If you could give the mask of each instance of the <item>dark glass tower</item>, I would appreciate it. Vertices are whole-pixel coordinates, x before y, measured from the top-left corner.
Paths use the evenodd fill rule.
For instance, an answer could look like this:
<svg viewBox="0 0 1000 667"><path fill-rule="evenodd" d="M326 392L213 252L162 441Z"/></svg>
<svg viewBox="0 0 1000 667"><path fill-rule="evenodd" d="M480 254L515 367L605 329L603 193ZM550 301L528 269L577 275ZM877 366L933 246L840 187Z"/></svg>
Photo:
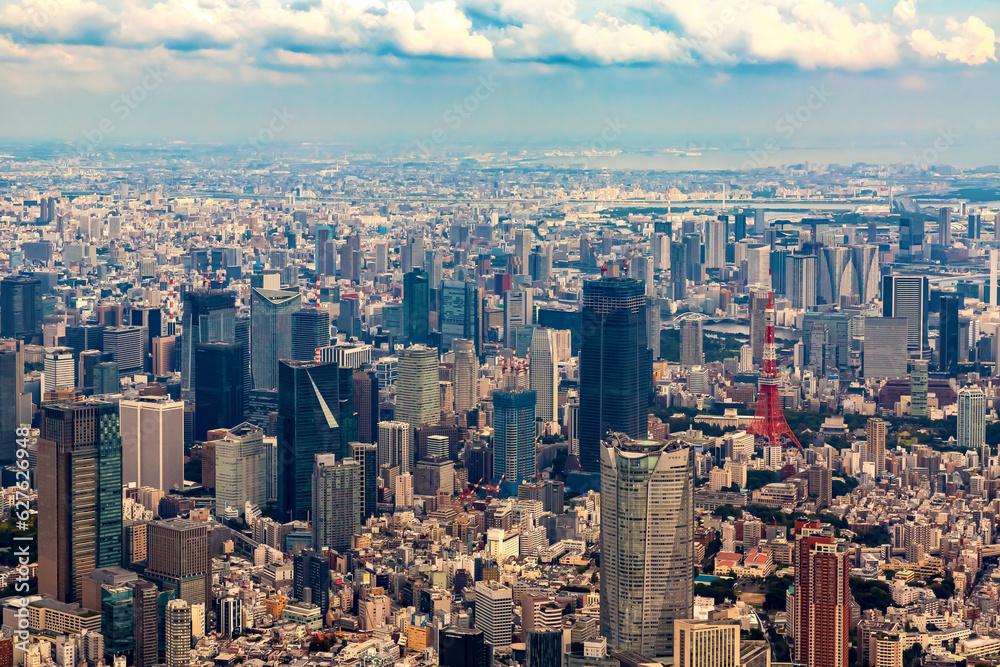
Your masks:
<svg viewBox="0 0 1000 667"><path fill-rule="evenodd" d="M439 663L442 667L487 667L483 631L478 629L453 626L445 629L441 632ZM554 661L553 665L560 664Z"/></svg>
<svg viewBox="0 0 1000 667"><path fill-rule="evenodd" d="M646 437L647 417L652 379L652 357L647 342L645 286L642 280L606 277L599 280L586 281L584 285L582 316L583 343L580 355L580 424L579 453L581 466L586 473L600 473L600 443L608 432L620 432L638 440Z"/></svg>
<svg viewBox="0 0 1000 667"><path fill-rule="evenodd" d="M118 406L100 400L48 406L43 410L38 447L38 492L39 592L65 602L83 602L83 584L95 568L120 566L122 557L122 461Z"/></svg>
<svg viewBox="0 0 1000 667"><path fill-rule="evenodd" d="M280 359L289 359L292 355L292 315L301 309L301 295L294 291L253 288L251 292L251 372L254 389L275 389L278 385L278 367Z"/></svg>
<svg viewBox="0 0 1000 667"><path fill-rule="evenodd" d="M526 663L527 667L547 667L560 664L562 659L562 630L527 630Z"/></svg>
<svg viewBox="0 0 1000 667"><path fill-rule="evenodd" d="M292 314L291 330L292 344L292 359L302 361L311 361L314 357L316 348L330 346L330 320L329 313L325 310L313 307L305 307Z"/></svg>
<svg viewBox="0 0 1000 667"><path fill-rule="evenodd" d="M883 276L882 291L883 317L906 317L908 321L907 328L907 347L911 357L921 358L927 341L928 308L929 296L928 279L923 276L890 275Z"/></svg>
<svg viewBox="0 0 1000 667"><path fill-rule="evenodd" d="M415 269L404 275L403 286L403 310L404 336L408 344L416 344L427 345L430 331L429 316L430 308L429 280L426 273L419 269Z"/></svg>
<svg viewBox="0 0 1000 667"><path fill-rule="evenodd" d="M311 493L312 473L316 454L334 453L339 458L350 456L348 441L343 438L339 412L341 403L340 390L341 384L339 368L336 364L283 360L279 364L278 416L278 481L277 508L281 519L305 519L311 507ZM345 369L348 373L348 384L353 385L353 371Z"/></svg>
<svg viewBox="0 0 1000 667"><path fill-rule="evenodd" d="M681 243L671 243L670 248L670 262L671 280L673 291L673 300L681 300L687 297L687 249L685 245Z"/></svg>
<svg viewBox="0 0 1000 667"><path fill-rule="evenodd" d="M37 279L27 276L9 276L0 281L0 337L13 338L21 338L33 336L41 333L42 323L41 281Z"/></svg>
<svg viewBox="0 0 1000 667"><path fill-rule="evenodd" d="M481 353L482 343L481 330L482 292L474 281L460 281L446 280L441 282L441 307L439 315L439 329L441 333L441 351L451 351L455 339L473 340L477 354Z"/></svg>
<svg viewBox="0 0 1000 667"><path fill-rule="evenodd" d="M186 398L196 401L196 376L195 345L199 343L236 343L236 316L235 293L218 290L196 290L185 293L182 324L181 355L181 386Z"/></svg>
<svg viewBox="0 0 1000 667"><path fill-rule="evenodd" d="M330 603L329 592L331 584L330 560L324 555L314 550L304 550L297 553L294 557L294 578L293 582L294 590L294 595L297 600L305 600L305 589L309 589L311 593L311 602L320 608L324 617L329 609Z"/></svg>
<svg viewBox="0 0 1000 667"><path fill-rule="evenodd" d="M496 479L503 477L505 491L512 495L516 494L518 485L524 481L534 478L536 466L535 455L535 423L536 391L519 391L515 392L493 391L493 397L495 426L493 456L493 474Z"/></svg>
<svg viewBox="0 0 1000 667"><path fill-rule="evenodd" d="M953 376L957 374L960 360L960 330L959 311L964 300L959 294L943 294L940 298L940 315L939 360L938 371Z"/></svg>
<svg viewBox="0 0 1000 667"><path fill-rule="evenodd" d="M243 422L245 402L242 368L243 352L242 346L236 343L200 343L195 346L195 364L205 363L201 368L211 369L211 373L205 372L198 375L196 385L195 440L205 440L208 430L219 428L232 428Z"/></svg>
<svg viewBox="0 0 1000 667"><path fill-rule="evenodd" d="M4 465L15 462L17 446L17 429L19 425L19 405L24 388L23 373L23 354L13 350L0 350L0 464Z"/></svg>

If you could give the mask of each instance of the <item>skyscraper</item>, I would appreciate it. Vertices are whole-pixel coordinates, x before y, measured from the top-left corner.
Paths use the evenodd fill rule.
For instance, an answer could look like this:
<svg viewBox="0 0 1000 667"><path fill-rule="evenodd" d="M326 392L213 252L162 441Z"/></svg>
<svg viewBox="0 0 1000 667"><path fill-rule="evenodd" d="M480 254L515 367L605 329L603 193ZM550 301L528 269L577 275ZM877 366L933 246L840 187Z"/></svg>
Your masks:
<svg viewBox="0 0 1000 667"><path fill-rule="evenodd" d="M911 389L911 414L915 417L923 418L927 416L928 372L928 362L925 360L914 360L913 367L910 377Z"/></svg>
<svg viewBox="0 0 1000 667"><path fill-rule="evenodd" d="M395 421L384 421L379 423L378 448L377 462L379 469L386 465L390 467L398 467L400 473L406 473L412 469L415 456L413 444L413 428L408 423Z"/></svg>
<svg viewBox="0 0 1000 667"><path fill-rule="evenodd" d="M134 639L133 664L137 667L155 667L158 663L158 605L159 591L153 583L140 579L132 584L133 594L133 617Z"/></svg>
<svg viewBox="0 0 1000 667"><path fill-rule="evenodd" d="M940 299L940 326L938 342L938 351L939 357L938 372L954 376L958 374L958 366L961 361L960 356L960 330L959 311L963 306L964 298L957 294L941 294Z"/></svg>
<svg viewBox="0 0 1000 667"><path fill-rule="evenodd" d="M670 243L670 269L672 289L672 296L673 300L677 301L685 299L687 295L687 251L686 246L682 243Z"/></svg>
<svg viewBox="0 0 1000 667"><path fill-rule="evenodd" d="M330 344L330 317L328 311L314 307L304 307L291 315L291 333L292 343L291 358L300 361L308 361L313 360L316 348L325 347Z"/></svg>
<svg viewBox="0 0 1000 667"><path fill-rule="evenodd" d="M817 266L816 255L792 254L786 264L785 294L789 299L793 308L800 309L806 309L814 307L817 303L817 292L816 288Z"/></svg>
<svg viewBox="0 0 1000 667"><path fill-rule="evenodd" d="M38 448L38 492L39 592L56 598L62 602L82 602L84 581L95 568L119 566L122 558L122 458L118 406L97 400L78 403L47 406L42 412Z"/></svg>
<svg viewBox="0 0 1000 667"><path fill-rule="evenodd" d="M536 392L530 391L493 391L494 415L493 472L496 479L504 478L504 489L511 494L516 494L518 485L527 480L534 478L536 473L535 428L535 416Z"/></svg>
<svg viewBox="0 0 1000 667"><path fill-rule="evenodd" d="M324 616L330 608L330 595L331 577L330 562L326 555L314 550L301 550L294 555L293 592L295 599L312 603L319 607Z"/></svg>
<svg viewBox="0 0 1000 667"><path fill-rule="evenodd" d="M740 667L740 625L731 621L683 620L677 619L674 623L674 667Z"/></svg>
<svg viewBox="0 0 1000 667"><path fill-rule="evenodd" d="M375 515L377 499L377 481L378 466L377 459L377 445L356 442L351 444L352 457L360 466L361 519L362 523L368 518Z"/></svg>
<svg viewBox="0 0 1000 667"><path fill-rule="evenodd" d="M529 386L536 394L535 417L545 422L557 421L558 397L558 383L559 379L558 364L554 331L546 328L535 328L532 333L530 349Z"/></svg>
<svg viewBox="0 0 1000 667"><path fill-rule="evenodd" d="M215 342L236 343L236 316L235 293L219 290L194 290L185 294L182 322L183 332L181 342L181 386L186 398L196 401L196 373L195 346L199 343L211 343Z"/></svg>
<svg viewBox="0 0 1000 667"><path fill-rule="evenodd" d="M133 401L124 399L119 402L121 426L123 478L123 485L133 483L140 487L146 486L159 489L166 492L183 489L184 463L184 403L164 397L139 397Z"/></svg>
<svg viewBox="0 0 1000 667"><path fill-rule="evenodd" d="M412 345L399 352L395 417L396 421L406 422L415 427L427 424L437 424L440 418L440 398L438 362L438 350L422 345Z"/></svg>
<svg viewBox="0 0 1000 667"><path fill-rule="evenodd" d="M907 317L907 346L910 356L920 358L926 345L928 312L928 278L921 276L888 275L883 277L882 301L883 301L883 317Z"/></svg>
<svg viewBox="0 0 1000 667"><path fill-rule="evenodd" d="M342 456L347 452L348 441L344 441L339 417L340 393L339 370L338 365L288 360L281 360L279 375L278 432L279 445L278 460L278 486L277 509L282 518L305 519L311 507L311 477L316 454L332 453Z"/></svg>
<svg viewBox="0 0 1000 667"><path fill-rule="evenodd" d="M949 247L951 244L951 216L952 210L948 207L941 207L938 212L939 234L939 244L944 247Z"/></svg>
<svg viewBox="0 0 1000 667"><path fill-rule="evenodd" d="M59 390L73 389L76 385L75 373L76 369L71 348L65 347L54 347L46 349L43 361L44 365L44 374L43 393L50 393Z"/></svg>
<svg viewBox="0 0 1000 667"><path fill-rule="evenodd" d="M430 324L430 301L429 280L427 274L418 268L404 274L403 283L403 314L404 336L406 342L411 345L425 345L429 344Z"/></svg>
<svg viewBox="0 0 1000 667"><path fill-rule="evenodd" d="M851 253L849 248L841 246L832 247L822 247L820 252L819 291L818 296L821 303L839 305L841 296L853 294L855 275L853 271Z"/></svg>
<svg viewBox="0 0 1000 667"><path fill-rule="evenodd" d="M211 586L212 560L209 543L207 524L179 518L165 520L152 522L147 525L147 546L148 562L144 577L158 583L162 590L174 592L175 597L185 600L191 605L211 603Z"/></svg>
<svg viewBox="0 0 1000 667"><path fill-rule="evenodd" d="M705 248L705 264L706 268L721 268L725 266L725 251L728 240L728 216L720 216L715 220L709 220L706 227Z"/></svg>
<svg viewBox="0 0 1000 667"><path fill-rule="evenodd" d="M475 589L475 627L482 631L485 640L494 649L510 647L513 629L513 597L511 589L496 582L477 581Z"/></svg>
<svg viewBox="0 0 1000 667"><path fill-rule="evenodd" d="M279 360L292 358L292 315L301 309L301 296L298 292L257 288L251 288L251 371L254 389L276 389L278 385L278 370Z"/></svg>
<svg viewBox="0 0 1000 667"><path fill-rule="evenodd" d="M42 333L42 314L41 283L39 279L22 275L20 276L9 276L0 280L0 337L9 338L30 338Z"/></svg>
<svg viewBox="0 0 1000 667"><path fill-rule="evenodd" d="M852 561L845 541L835 538L829 525L822 525L818 522L796 524L797 537L793 554L795 572L793 607L794 646L792 657L794 662L814 667L847 667L848 655L851 626L851 613L850 570Z"/></svg>
<svg viewBox="0 0 1000 667"><path fill-rule="evenodd" d="M327 548L342 553L351 547L352 536L360 530L362 514L361 467L358 462L350 458L337 461L335 454L318 454L315 458L312 480L312 546L317 549Z"/></svg>
<svg viewBox="0 0 1000 667"><path fill-rule="evenodd" d="M907 318L864 318L863 370L865 378L901 378L907 375Z"/></svg>
<svg viewBox="0 0 1000 667"><path fill-rule="evenodd" d="M688 368L705 364L703 349L703 325L701 319L687 319L682 322L681 327L681 367Z"/></svg>
<svg viewBox="0 0 1000 667"><path fill-rule="evenodd" d="M465 339L473 342L475 353L479 354L482 344L481 325L483 302L482 291L475 281L444 280L441 284L441 305L438 322L441 335L441 351L453 350L456 339Z"/></svg>
<svg viewBox="0 0 1000 667"><path fill-rule="evenodd" d="M14 342L15 349L0 349L0 465L6 465L15 461L17 446L17 429L21 422L21 397L24 392L24 382L23 373L24 369L23 354L20 342Z"/></svg>
<svg viewBox="0 0 1000 667"><path fill-rule="evenodd" d="M316 226L315 237L316 242L315 253L315 264L317 275L331 276L336 275L337 269L337 257L335 237L335 232L332 226L326 224Z"/></svg>
<svg viewBox="0 0 1000 667"><path fill-rule="evenodd" d="M692 618L694 554L693 550L694 526L693 507L694 451L685 444L635 439L617 433L610 435L601 450L601 537L602 557L601 588L601 633L615 650L636 652L648 657L669 656L673 651L674 620Z"/></svg>
<svg viewBox="0 0 1000 667"><path fill-rule="evenodd" d="M646 301L643 283L631 279L606 277L600 280L585 281L582 308L582 326L583 342L580 355L580 460L585 472L599 473L601 440L609 431L620 432L635 438L646 437L647 413L652 382L652 361L646 338Z"/></svg>
<svg viewBox="0 0 1000 667"><path fill-rule="evenodd" d="M561 629L551 629L541 630L531 629L527 631L526 652L526 667L553 667L561 664L563 651L563 633Z"/></svg>
<svg viewBox="0 0 1000 667"><path fill-rule="evenodd" d="M879 418L870 418L866 423L865 431L866 433L866 459L875 464L876 478L880 477L885 470L885 450L887 430L888 423Z"/></svg>
<svg viewBox="0 0 1000 667"><path fill-rule="evenodd" d="M958 391L957 404L957 444L959 451L978 450L985 441L985 430L986 400L984 392L980 387L967 385Z"/></svg>
<svg viewBox="0 0 1000 667"><path fill-rule="evenodd" d="M166 667L184 667L190 663L190 652L192 633L191 607L187 602L181 599L173 599L166 604L165 631L165 637Z"/></svg>
<svg viewBox="0 0 1000 667"><path fill-rule="evenodd" d="M358 442L371 444L377 442L379 414L379 401L378 382L375 372L370 368L353 371L353 396L354 410L358 416Z"/></svg>
<svg viewBox="0 0 1000 667"><path fill-rule="evenodd" d="M440 652L439 661L440 667L486 667L487 663L485 651L483 631L476 628L466 628L454 626L443 629L440 638Z"/></svg>
<svg viewBox="0 0 1000 667"><path fill-rule="evenodd" d="M227 507L234 507L243 517L246 503L263 507L267 501L266 490L267 464L263 430L255 425L245 422L228 429L224 437L215 441L215 479L216 513L221 516Z"/></svg>
<svg viewBox="0 0 1000 667"><path fill-rule="evenodd" d="M478 359L473 341L465 339L456 339L453 344L455 356L454 388L455 396L455 413L467 412L478 407L479 391L478 379L479 373L479 366Z"/></svg>
<svg viewBox="0 0 1000 667"><path fill-rule="evenodd" d="M504 340L506 347L515 348L514 335L515 329L526 327L534 324L533 293L530 288L518 287L506 291L503 298L504 316Z"/></svg>
<svg viewBox="0 0 1000 667"><path fill-rule="evenodd" d="M244 419L245 399L243 392L242 372L243 350L239 344L217 342L195 344L195 364L205 363L202 367L211 371L198 375L195 384L197 398L195 414L195 440L205 440L208 431L217 428L230 428L242 423Z"/></svg>

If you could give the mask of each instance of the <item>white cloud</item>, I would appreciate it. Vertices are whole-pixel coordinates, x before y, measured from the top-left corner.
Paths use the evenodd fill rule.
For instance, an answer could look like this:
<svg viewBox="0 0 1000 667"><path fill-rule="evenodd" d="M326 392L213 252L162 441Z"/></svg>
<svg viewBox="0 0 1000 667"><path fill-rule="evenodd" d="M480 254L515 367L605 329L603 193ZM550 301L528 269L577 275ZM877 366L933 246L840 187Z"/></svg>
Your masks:
<svg viewBox="0 0 1000 667"><path fill-rule="evenodd" d="M982 65L989 61L996 61L996 32L977 17L971 16L962 24L950 18L946 24L946 32L952 36L944 40L936 37L930 30L922 29L913 31L908 39L909 44L918 54L929 57L943 56L947 61L958 62L968 65Z"/></svg>
<svg viewBox="0 0 1000 667"><path fill-rule="evenodd" d="M916 21L917 16L916 5L916 0L899 0L893 10L892 14L894 22L898 25L913 25Z"/></svg>

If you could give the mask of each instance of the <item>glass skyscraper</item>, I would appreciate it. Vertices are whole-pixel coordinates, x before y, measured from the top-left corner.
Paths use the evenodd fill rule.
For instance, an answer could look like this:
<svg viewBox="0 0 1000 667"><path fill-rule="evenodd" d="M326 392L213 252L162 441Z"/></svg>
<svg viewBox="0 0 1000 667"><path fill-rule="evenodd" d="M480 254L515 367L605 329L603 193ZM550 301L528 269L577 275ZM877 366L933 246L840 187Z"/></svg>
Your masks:
<svg viewBox="0 0 1000 667"><path fill-rule="evenodd" d="M196 365L194 357L195 345L199 343L219 342L232 343L236 342L236 316L235 293L219 290L196 290L186 294L184 300L181 347L181 387L187 399L196 400Z"/></svg>
<svg viewBox="0 0 1000 667"><path fill-rule="evenodd" d="M195 363L212 371L200 374L197 378L196 386L197 400L195 414L195 440L205 440L208 430L219 428L234 428L244 421L245 398L243 391L242 371L243 349L238 343L200 343L195 346Z"/></svg>
<svg viewBox="0 0 1000 667"><path fill-rule="evenodd" d="M292 358L292 315L301 309L301 296L298 292L253 288L251 292L251 371L254 389L276 389L278 385L278 368L279 360Z"/></svg>
<svg viewBox="0 0 1000 667"><path fill-rule="evenodd" d="M493 472L495 480L504 479L503 488L512 495L516 495L518 485L522 482L534 478L536 465L535 448L535 425L536 391L493 391L494 415Z"/></svg>
<svg viewBox="0 0 1000 667"><path fill-rule="evenodd" d="M652 380L652 354L647 345L647 312L644 282L632 279L606 277L599 280L585 281L582 311L582 348L580 354L580 460L583 470L588 473L599 473L601 442L608 432L620 432L634 438L646 437L647 431L647 416Z"/></svg>
<svg viewBox="0 0 1000 667"><path fill-rule="evenodd" d="M404 275L403 284L403 312L404 338L408 344L427 345L430 331L429 317L430 305L429 283L427 274L418 268Z"/></svg>

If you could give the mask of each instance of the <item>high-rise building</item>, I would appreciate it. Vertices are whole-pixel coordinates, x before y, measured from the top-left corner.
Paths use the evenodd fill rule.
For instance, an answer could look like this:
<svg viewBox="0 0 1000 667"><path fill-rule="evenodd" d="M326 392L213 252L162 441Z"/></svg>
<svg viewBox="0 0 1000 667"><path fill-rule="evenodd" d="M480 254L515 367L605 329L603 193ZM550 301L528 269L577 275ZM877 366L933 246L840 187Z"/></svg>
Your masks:
<svg viewBox="0 0 1000 667"><path fill-rule="evenodd" d="M311 549L298 551L294 556L293 567L293 594L295 599L313 604L319 607L324 617L330 607L330 597L331 577L330 562L326 555Z"/></svg>
<svg viewBox="0 0 1000 667"><path fill-rule="evenodd" d="M340 371L337 365L289 360L281 360L279 375L278 432L279 436L277 509L281 518L305 520L311 505L311 483L315 455L331 453L343 456L348 450L349 440L344 440L341 410ZM353 391L353 371L350 376Z"/></svg>
<svg viewBox="0 0 1000 667"><path fill-rule="evenodd" d="M179 518L151 522L147 526L147 567L145 573L146 578L157 583L162 590L173 592L175 597L185 600L191 605L208 603L211 599L211 589L212 559L210 549L207 524Z"/></svg>
<svg viewBox="0 0 1000 667"><path fill-rule="evenodd" d="M535 417L545 422L558 421L558 384L559 380L558 363L554 331L546 328L535 328L532 333L530 349L529 384L530 388L536 394Z"/></svg>
<svg viewBox="0 0 1000 667"><path fill-rule="evenodd" d="M819 258L820 264L819 271L818 298L821 303L839 305L841 296L849 295L853 292L854 284L854 275L851 260L851 252L849 248L843 246L821 247Z"/></svg>
<svg viewBox="0 0 1000 667"><path fill-rule="evenodd" d="M15 461L17 446L17 430L21 423L30 420L30 415L21 408L24 392L24 379L23 342L14 341L11 349L0 349L0 465L6 465Z"/></svg>
<svg viewBox="0 0 1000 667"><path fill-rule="evenodd" d="M335 231L333 227L327 224L316 226L315 237L315 266L317 275L334 276L337 272L337 257L335 237Z"/></svg>
<svg viewBox="0 0 1000 667"><path fill-rule="evenodd" d="M852 247L852 262L855 282L852 292L858 295L860 303L864 304L871 303L879 298L880 280L881 276L879 260L879 249L877 245L868 244Z"/></svg>
<svg viewBox="0 0 1000 667"><path fill-rule="evenodd" d="M121 389L121 385L117 363L110 361L95 364L93 368L93 392L95 396L118 393Z"/></svg>
<svg viewBox="0 0 1000 667"><path fill-rule="evenodd" d="M466 628L452 625L441 632L440 638L439 667L486 667L488 663L486 658L483 631L476 628Z"/></svg>
<svg viewBox="0 0 1000 667"><path fill-rule="evenodd" d="M46 349L43 361L44 374L43 393L50 393L59 390L72 390L76 385L76 367L71 348L65 347L54 347Z"/></svg>
<svg viewBox="0 0 1000 667"><path fill-rule="evenodd" d="M183 490L184 474L184 405L182 401L174 401L166 397L142 397L132 400L123 399L119 402L122 448L123 485L133 483L139 487L151 487L167 492L174 490Z"/></svg>
<svg viewBox="0 0 1000 667"><path fill-rule="evenodd" d="M561 629L531 629L527 631L526 650L526 667L551 667L561 664L563 651L563 633Z"/></svg>
<svg viewBox="0 0 1000 667"><path fill-rule="evenodd" d="M866 447L866 459L875 464L876 477L880 477L885 470L885 449L888 423L878 418L871 418L867 421L865 429L867 442Z"/></svg>
<svg viewBox="0 0 1000 667"><path fill-rule="evenodd" d="M350 548L352 536L360 530L362 515L361 465L352 458L337 460L335 454L319 454L315 458L312 480L312 544L315 549L327 548L341 553Z"/></svg>
<svg viewBox="0 0 1000 667"><path fill-rule="evenodd" d="M184 667L190 663L190 652L192 633L192 621L191 606L181 598L168 601L166 606L164 634L165 638L166 667Z"/></svg>
<svg viewBox="0 0 1000 667"><path fill-rule="evenodd" d="M814 307L817 303L817 260L815 255L797 254L793 253L786 263L785 293L789 300L792 308L799 309L806 309Z"/></svg>
<svg viewBox="0 0 1000 667"><path fill-rule="evenodd" d="M694 553L693 549L694 527L693 506L694 450L684 444L632 439L622 434L611 434L601 450L601 532L602 554L601 590L601 633L615 650L634 651L647 657L668 656L673 652L674 620L692 618Z"/></svg>
<svg viewBox="0 0 1000 667"><path fill-rule="evenodd" d="M355 442L351 443L352 457L361 467L360 475L361 501L361 517L362 523L368 518L374 515L376 511L377 495L377 474L378 470L377 457L378 447L373 444Z"/></svg>
<svg viewBox="0 0 1000 667"><path fill-rule="evenodd" d="M153 583L140 579L132 584L133 594L133 617L134 637L133 664L137 667L154 667L158 665L159 591Z"/></svg>
<svg viewBox="0 0 1000 667"><path fill-rule="evenodd" d="M740 667L740 624L731 622L703 620L678 619L674 620L674 667Z"/></svg>
<svg viewBox="0 0 1000 667"><path fill-rule="evenodd" d="M504 315L504 342L507 347L514 348L514 330L518 328L529 327L534 324L533 293L530 288L520 287L505 291L503 299Z"/></svg>
<svg viewBox="0 0 1000 667"><path fill-rule="evenodd" d="M907 317L907 348L910 356L920 358L926 346L928 313L928 278L921 276L888 275L883 277L882 289L883 317Z"/></svg>
<svg viewBox="0 0 1000 667"><path fill-rule="evenodd" d="M455 358L454 385L455 401L455 413L467 412L478 407L479 395L479 386L478 382L479 370L479 364L478 359L473 341L465 339L456 339L453 343Z"/></svg>
<svg viewBox="0 0 1000 667"><path fill-rule="evenodd" d="M585 472L597 474L600 469L600 451L602 439L609 432L620 432L635 438L646 437L647 414L652 383L652 359L646 340L647 332L646 325L647 309L643 283L631 279L606 277L600 280L586 281L584 285L582 312L583 343L580 355L580 462Z"/></svg>
<svg viewBox="0 0 1000 667"><path fill-rule="evenodd" d="M938 353L939 357L938 372L954 376L958 374L958 366L961 361L960 354L960 327L959 310L963 307L964 299L960 294L941 294L940 299L940 325L938 341Z"/></svg>
<svg viewBox="0 0 1000 667"><path fill-rule="evenodd" d="M264 506L268 499L266 493L267 475L266 449L263 430L255 425L245 422L228 430L222 438L215 441L215 481L216 513L221 516L228 507L236 508L240 516L244 515L246 504Z"/></svg>
<svg viewBox="0 0 1000 667"><path fill-rule="evenodd" d="M939 244L944 247L949 247L951 244L951 216L952 210L948 207L941 207L938 212L939 234Z"/></svg>
<svg viewBox="0 0 1000 667"><path fill-rule="evenodd" d="M429 424L437 424L440 418L440 398L438 362L438 350L422 345L413 345L402 350L399 354L395 416L395 420L408 423L413 427Z"/></svg>
<svg viewBox="0 0 1000 667"><path fill-rule="evenodd" d="M484 639L493 650L510 647L513 630L513 598L512 589L494 581L490 582L478 581L475 588L475 627L482 631Z"/></svg>
<svg viewBox="0 0 1000 667"><path fill-rule="evenodd" d="M428 274L419 269L414 269L403 276L403 314L404 340L411 345L425 345L429 344L430 326L430 295Z"/></svg>
<svg viewBox="0 0 1000 667"><path fill-rule="evenodd" d="M914 360L913 367L910 377L911 391L911 414L915 417L927 417L928 375L928 362L925 360Z"/></svg>
<svg viewBox="0 0 1000 667"><path fill-rule="evenodd" d="M687 263L687 250L685 244L681 243L670 243L670 269L672 289L672 296L673 300L678 301L685 299L687 295L687 280L688 276Z"/></svg>
<svg viewBox="0 0 1000 667"><path fill-rule="evenodd" d="M182 321L183 332L181 340L181 386L186 398L196 401L196 368L195 353L196 345L200 343L236 343L236 316L235 293L218 290L194 290L185 294Z"/></svg>
<svg viewBox="0 0 1000 667"><path fill-rule="evenodd" d="M703 365L705 361L703 350L703 325L701 319L687 319L682 322L681 327L681 366L689 369L695 366Z"/></svg>
<svg viewBox="0 0 1000 667"><path fill-rule="evenodd" d="M715 220L709 220L706 226L705 247L705 264L706 268L720 268L724 267L726 263L725 252L728 239L728 216L720 216Z"/></svg>
<svg viewBox="0 0 1000 667"><path fill-rule="evenodd" d="M957 444L959 451L978 450L985 441L986 396L980 387L967 385L958 391L957 404Z"/></svg>
<svg viewBox="0 0 1000 667"><path fill-rule="evenodd" d="M795 573L792 615L795 641L792 656L794 662L815 667L847 667L852 615L851 611L850 572L852 561L846 542L835 538L829 525L801 522L797 526L797 537L793 554Z"/></svg>
<svg viewBox="0 0 1000 667"><path fill-rule="evenodd" d="M369 367L365 370L353 370L353 394L354 410L358 416L358 438L359 442L370 444L377 442L378 434L379 408L379 392L378 381L374 370Z"/></svg>
<svg viewBox="0 0 1000 667"><path fill-rule="evenodd" d="M863 373L866 378L901 378L906 376L908 367L907 340L907 318L899 317L895 318L864 318Z"/></svg>
<svg viewBox="0 0 1000 667"><path fill-rule="evenodd" d="M394 421L390 422L383 421L379 423L377 464L379 468L385 465L398 468L401 473L409 472L414 465L415 453L413 443L413 427L405 422Z"/></svg>
<svg viewBox="0 0 1000 667"><path fill-rule="evenodd" d="M252 288L251 293L251 372L254 389L277 389L279 360L292 358L292 315L301 309L301 296L298 292L257 288Z"/></svg>
<svg viewBox="0 0 1000 667"><path fill-rule="evenodd" d="M42 334L42 299L41 280L32 277L20 275L6 277L0 280L0 337L9 338L29 338Z"/></svg>
<svg viewBox="0 0 1000 667"><path fill-rule="evenodd" d="M242 371L243 351L239 343L216 343L199 343L195 345L195 364L205 363L203 367L212 371L197 376L195 385L196 401L194 437L198 440L205 440L208 431L217 428L230 428L244 422L245 397L243 392Z"/></svg>
<svg viewBox="0 0 1000 667"><path fill-rule="evenodd" d="M455 350L455 340L462 339L472 341L476 356L480 353L482 345L481 325L483 302L483 293L475 281L444 280L441 284L441 304L438 322L441 335L441 351Z"/></svg>
<svg viewBox="0 0 1000 667"><path fill-rule="evenodd" d="M330 342L330 316L327 310L315 307L304 307L291 315L291 333L292 343L291 358L300 361L309 361L314 359L316 349L328 346Z"/></svg>
<svg viewBox="0 0 1000 667"><path fill-rule="evenodd" d="M62 602L82 602L83 584L94 569L120 565L122 556L122 466L118 408L114 404L96 401L46 406L42 412L38 445L38 498L39 592L56 598Z"/></svg>
<svg viewBox="0 0 1000 667"><path fill-rule="evenodd" d="M762 365L764 351L766 327L766 311L770 293L768 289L758 286L750 290L749 312L750 326L750 343L753 355L753 364Z"/></svg>
<svg viewBox="0 0 1000 667"><path fill-rule="evenodd" d="M503 479L504 489L511 494L516 494L518 485L536 475L535 427L536 392L530 391L493 391L494 417L493 470L495 480Z"/></svg>

